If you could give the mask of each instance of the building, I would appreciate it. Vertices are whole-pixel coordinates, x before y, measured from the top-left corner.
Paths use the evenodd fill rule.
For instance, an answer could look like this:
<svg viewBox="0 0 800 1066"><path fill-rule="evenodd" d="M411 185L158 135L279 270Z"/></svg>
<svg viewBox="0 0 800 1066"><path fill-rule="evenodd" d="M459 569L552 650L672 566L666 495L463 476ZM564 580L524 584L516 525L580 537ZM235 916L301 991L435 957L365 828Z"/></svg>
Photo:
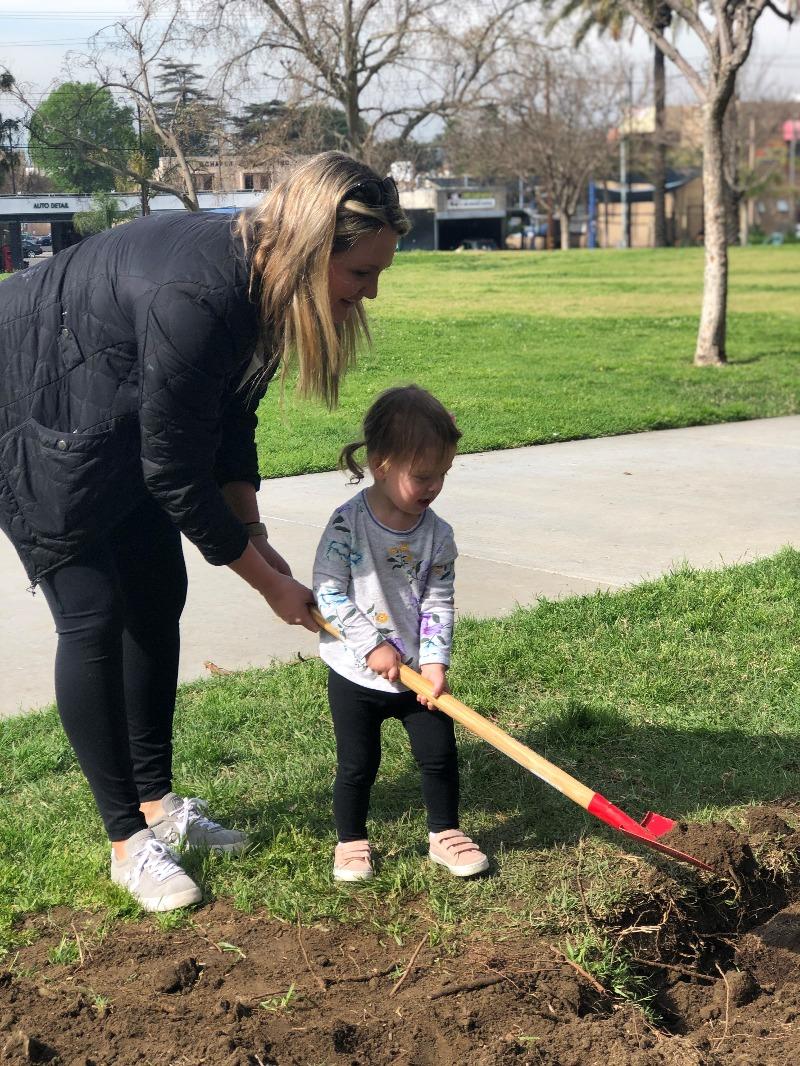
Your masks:
<svg viewBox="0 0 800 1066"><path fill-rule="evenodd" d="M291 164L285 157L250 165L238 155L215 155L214 156L190 157L187 161L193 173L198 191L220 193L228 190L256 192L263 192L278 181ZM174 156L162 156L154 175L155 180L173 182L180 180L180 173Z"/></svg>
<svg viewBox="0 0 800 1066"><path fill-rule="evenodd" d="M478 240L493 241L499 249L504 245L506 218L506 190L504 185L479 185L466 178L421 178L417 187L400 189L400 201L412 224L412 230L401 242L400 249L451 250L458 248L464 240Z"/></svg>
<svg viewBox="0 0 800 1066"><path fill-rule="evenodd" d="M20 268L24 263L21 241L23 225L32 232L41 232L48 223L52 237L53 254L75 242L77 238L72 224L73 214L92 210L92 197L83 195L48 193L22 196L0 196L0 272ZM197 194L201 209L244 208L259 201L263 193L254 191L227 193L204 192ZM149 204L151 212L185 209L176 195L160 194L151 198ZM117 194L120 210L139 207L140 201L138 194Z"/></svg>
<svg viewBox="0 0 800 1066"><path fill-rule="evenodd" d="M621 182L609 180L595 185L597 246L602 248L631 247L653 247L655 243L655 218L653 184L634 178L627 183L624 203ZM702 243L703 223L703 194L701 173L697 168L684 172L670 171L667 176L665 206L667 221L667 243L671 245L691 245ZM628 240L623 239L626 212L627 218Z"/></svg>

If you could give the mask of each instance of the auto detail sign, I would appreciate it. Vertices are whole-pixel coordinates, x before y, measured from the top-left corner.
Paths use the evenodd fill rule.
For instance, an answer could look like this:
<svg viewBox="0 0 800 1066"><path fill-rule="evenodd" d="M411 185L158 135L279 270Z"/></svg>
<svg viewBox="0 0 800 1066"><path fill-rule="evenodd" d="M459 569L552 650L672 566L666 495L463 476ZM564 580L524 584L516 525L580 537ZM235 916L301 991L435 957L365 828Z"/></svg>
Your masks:
<svg viewBox="0 0 800 1066"><path fill-rule="evenodd" d="M22 215L27 217L71 214L76 212L90 210L92 206L92 198L88 196L61 194L53 194L49 195L40 193L33 195L6 195L0 196L0 216L15 216Z"/></svg>

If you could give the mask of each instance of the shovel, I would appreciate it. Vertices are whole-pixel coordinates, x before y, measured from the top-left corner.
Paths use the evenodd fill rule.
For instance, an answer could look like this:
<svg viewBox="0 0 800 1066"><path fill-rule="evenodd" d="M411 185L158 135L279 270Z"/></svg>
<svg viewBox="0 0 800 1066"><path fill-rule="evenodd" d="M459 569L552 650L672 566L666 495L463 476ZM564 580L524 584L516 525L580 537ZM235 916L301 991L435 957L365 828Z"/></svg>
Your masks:
<svg viewBox="0 0 800 1066"><path fill-rule="evenodd" d="M602 796L532 750L450 694L444 694L436 698L432 697L432 685L422 675L405 665L399 665L400 683L411 690L426 697L440 710L464 727L502 752L546 783L605 823L626 836L676 859L710 872L714 869L704 862L657 839L670 831L676 824L673 820L650 811L638 823ZM310 611L317 624L331 636L340 639L340 632L324 619L316 607L311 606Z"/></svg>

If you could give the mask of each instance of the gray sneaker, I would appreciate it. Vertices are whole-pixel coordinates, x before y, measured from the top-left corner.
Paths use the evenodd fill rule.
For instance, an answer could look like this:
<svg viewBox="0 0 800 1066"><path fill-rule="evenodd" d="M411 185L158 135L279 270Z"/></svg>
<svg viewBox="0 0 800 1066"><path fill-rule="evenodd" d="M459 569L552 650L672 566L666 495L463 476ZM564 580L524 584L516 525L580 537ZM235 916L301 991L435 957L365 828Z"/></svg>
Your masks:
<svg viewBox="0 0 800 1066"><path fill-rule="evenodd" d="M157 840L149 828L137 833L126 841L126 859L117 859L112 850L111 867L111 880L127 889L144 910L155 912L166 912L200 902L202 898L201 889L177 863L166 845Z"/></svg>
<svg viewBox="0 0 800 1066"><path fill-rule="evenodd" d="M161 801L164 815L149 826L156 838L171 848L197 847L223 853L239 853L247 847L248 838L243 832L226 828L206 817L207 804L199 798L184 798L169 792Z"/></svg>

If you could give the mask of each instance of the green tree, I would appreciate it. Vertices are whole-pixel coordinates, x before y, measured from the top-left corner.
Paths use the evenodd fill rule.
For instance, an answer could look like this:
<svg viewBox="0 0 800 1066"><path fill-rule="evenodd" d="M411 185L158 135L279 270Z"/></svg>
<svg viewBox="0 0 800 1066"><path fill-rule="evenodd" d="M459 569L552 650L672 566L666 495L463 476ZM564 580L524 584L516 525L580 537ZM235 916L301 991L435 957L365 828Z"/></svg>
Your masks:
<svg viewBox="0 0 800 1066"><path fill-rule="evenodd" d="M4 119L0 113L0 180L4 183L7 175L13 195L17 193L16 172L19 166L19 154L15 147L15 141L21 124L19 120L9 119Z"/></svg>
<svg viewBox="0 0 800 1066"><path fill-rule="evenodd" d="M346 115L341 109L321 104L291 105L283 101L276 99L265 102L246 104L239 114L231 117L231 122L239 147L246 149L257 149L264 146L275 145L290 148L296 152L317 152L342 148L346 141L348 132Z"/></svg>
<svg viewBox="0 0 800 1066"><path fill-rule="evenodd" d="M30 157L35 166L54 180L59 188L66 192L89 193L114 188L114 173L108 168L95 160L106 157L116 166L124 168L137 148L132 109L117 103L109 90L93 83L66 82L50 93L32 115L30 121Z"/></svg>
<svg viewBox="0 0 800 1066"><path fill-rule="evenodd" d="M225 117L221 109L205 91L203 76L197 72L197 64L179 62L172 59L165 59L158 64L161 72L156 78L157 93L154 105L161 125L171 130L180 140L185 152L190 156L207 156L218 149L219 137Z"/></svg>
<svg viewBox="0 0 800 1066"><path fill-rule="evenodd" d="M76 213L73 218L73 226L83 237L100 232L122 222L128 221L137 216L139 212L136 208L126 209L120 209L117 197L109 191L101 190L94 194L92 200L92 210L85 212Z"/></svg>

